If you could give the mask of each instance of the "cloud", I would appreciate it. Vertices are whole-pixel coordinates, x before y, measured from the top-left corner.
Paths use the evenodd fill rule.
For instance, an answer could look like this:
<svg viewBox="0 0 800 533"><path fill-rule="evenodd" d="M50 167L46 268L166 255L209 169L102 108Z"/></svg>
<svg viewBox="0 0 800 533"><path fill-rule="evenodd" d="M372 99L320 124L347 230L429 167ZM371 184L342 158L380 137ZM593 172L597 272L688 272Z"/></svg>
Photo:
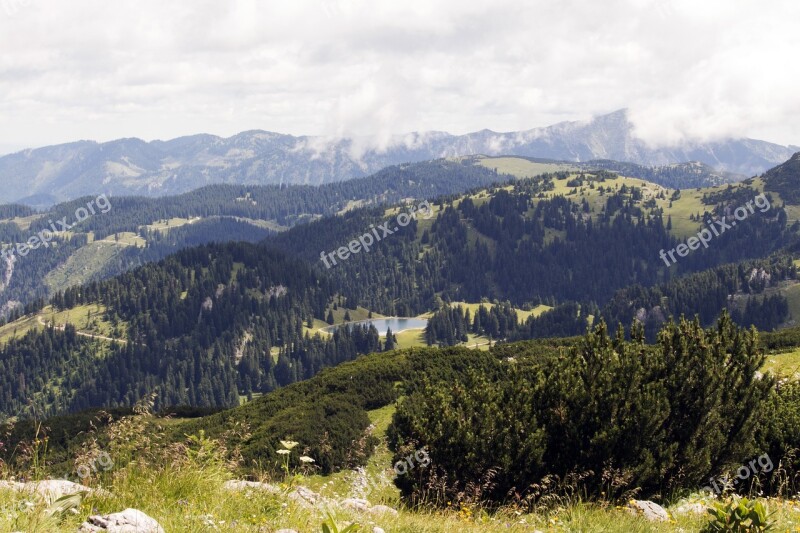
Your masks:
<svg viewBox="0 0 800 533"><path fill-rule="evenodd" d="M800 73L793 65L800 49L800 37L794 27L800 13L793 1L711 0L700 5L691 0L567 0L560 2L503 0L471 2L415 0L400 2L369 2L365 0L297 0L291 3L251 0L193 0L117 2L94 0L0 0L0 95L1 145L37 145L87 138L106 140L120 137L165 138L201 132L229 135L252 128L295 134L356 137L350 148L357 152L407 141L400 133L428 130L462 133L486 128L496 131L524 130L628 107L638 133L653 145L753 135L785 143L800 144L800 105L795 95Z"/></svg>

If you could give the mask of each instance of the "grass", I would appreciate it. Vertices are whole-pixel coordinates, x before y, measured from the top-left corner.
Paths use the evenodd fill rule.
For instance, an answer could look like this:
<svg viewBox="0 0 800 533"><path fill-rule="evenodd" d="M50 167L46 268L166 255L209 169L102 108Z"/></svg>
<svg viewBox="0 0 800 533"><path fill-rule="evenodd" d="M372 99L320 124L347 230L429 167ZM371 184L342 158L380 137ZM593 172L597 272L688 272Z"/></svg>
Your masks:
<svg viewBox="0 0 800 533"><path fill-rule="evenodd" d="M539 305L534 308L526 311L515 307L520 323L524 323L530 316L537 317L546 311L547 311L553 308L546 305ZM493 308L495 304L487 302L479 303L471 303L458 301L456 302L451 302L451 307L462 306L465 310L469 310L473 317L481 305L488 309ZM419 316L423 318L431 316L433 313L428 313Z"/></svg>
<svg viewBox="0 0 800 533"><path fill-rule="evenodd" d="M174 217L169 219L162 219L145 226L145 228L151 231L167 232L172 229L188 224L194 223L202 219L199 217L194 217L188 218Z"/></svg>
<svg viewBox="0 0 800 533"><path fill-rule="evenodd" d="M427 345L424 339L424 334L423 330L415 329L405 330L394 334L397 340L397 349L415 347L425 347Z"/></svg>
<svg viewBox="0 0 800 533"><path fill-rule="evenodd" d="M281 492L251 491L235 492L224 489L224 481L235 477L225 459L225 442L199 438L182 446L159 449L160 421L144 416L129 418L116 423L107 452L111 460L110 469L94 471L83 481L91 487L107 489L107 494L89 494L77 504L74 512L50 513L47 504L38 498L0 488L0 531L25 531L31 533L74 532L89 515L117 512L127 508L139 509L155 519L168 531L193 531L270 532L287 527L302 532L318 532L330 513L339 528L356 522L359 532L369 533L375 525L391 533L508 532L633 532L648 533L698 531L708 521L704 515L676 515L668 522L649 522L610 502L585 503L578 499L561 501L538 513L525 513L506 508L491 514L475 506L450 507L442 510L410 510L403 507L393 482L392 455L386 444L386 432L394 410L393 405L368 412L380 443L362 472L344 471L328 476L305 476L295 480L295 484L310 488L330 501L317 508L305 508L286 496L291 487L283 485ZM364 475L371 481L367 499L372 504L383 503L399 510L398 515L372 515L346 509L334 504L349 496L357 496L352 483ZM796 531L800 520L800 501L764 500L778 531ZM89 459L90 453L76 458L77 465Z"/></svg>
<svg viewBox="0 0 800 533"><path fill-rule="evenodd" d="M762 370L771 372L777 376L793 378L800 378L800 349L796 349L786 352L773 354L769 354Z"/></svg>
<svg viewBox="0 0 800 533"><path fill-rule="evenodd" d="M576 169L572 165L556 163L540 163L527 160L528 159L513 157L479 157L476 162L480 165L490 169L494 169L501 174L509 174L519 178L533 177L541 174Z"/></svg>
<svg viewBox="0 0 800 533"><path fill-rule="evenodd" d="M713 207L702 203L703 194L727 189L728 184L699 189L685 189L681 191L681 196L678 200L670 201L673 190L636 178L620 176L595 185L607 188L618 189L623 185L639 187L643 192L643 202L654 197L657 206L663 209L665 220L669 215L672 219L672 234L680 238L687 238L696 234L702 228L700 223L690 220L690 216L700 214ZM567 170L573 172L570 177L577 175L576 168L566 165L534 163L522 158L508 157L481 158L477 164L522 178L532 177L547 172L562 171ZM557 196L565 196L578 203L585 199L590 205L593 218L597 218L606 201L607 196L601 196L596 188L592 190L586 185L573 194L574 187L567 186L568 180L553 180L555 188L545 194L548 199ZM763 183L759 177L743 182L732 184L733 188L750 187L758 191L763 191ZM800 219L800 206L787 206L788 224ZM478 193L471 196L476 205L488 200L485 193ZM776 204L781 203L780 196L772 192ZM664 199L655 198L660 192L666 193Z"/></svg>
<svg viewBox="0 0 800 533"><path fill-rule="evenodd" d="M789 310L790 320L784 325L789 326L800 324L800 283L794 283L780 291L787 299ZM796 263L795 266L799 266Z"/></svg>
<svg viewBox="0 0 800 533"><path fill-rule="evenodd" d="M116 244L124 246L130 246L143 247L146 245L147 241L134 232L121 232L114 235L107 236L103 239L95 241L93 242Z"/></svg>
<svg viewBox="0 0 800 533"><path fill-rule="evenodd" d="M107 264L127 246L132 243L126 242L114 242L112 236L109 239L93 242L79 248L63 263L48 273L44 278L44 282L52 292L62 290L66 287L84 284L103 271Z"/></svg>
<svg viewBox="0 0 800 533"><path fill-rule="evenodd" d="M3 220L15 223L21 230L28 230L31 224L36 221L46 216L45 214L35 214L25 217L17 217L10 219Z"/></svg>
<svg viewBox="0 0 800 533"><path fill-rule="evenodd" d="M86 304L62 311L56 312L52 306L48 305L36 314L24 316L15 321L0 327L0 344L4 344L13 338L18 338L23 336L32 329L43 329L45 324L51 323L57 326L61 326L67 323L74 325L79 332L108 337L124 338L126 331L126 324L120 323L117 332L111 323L102 318L106 310L104 306L97 304Z"/></svg>

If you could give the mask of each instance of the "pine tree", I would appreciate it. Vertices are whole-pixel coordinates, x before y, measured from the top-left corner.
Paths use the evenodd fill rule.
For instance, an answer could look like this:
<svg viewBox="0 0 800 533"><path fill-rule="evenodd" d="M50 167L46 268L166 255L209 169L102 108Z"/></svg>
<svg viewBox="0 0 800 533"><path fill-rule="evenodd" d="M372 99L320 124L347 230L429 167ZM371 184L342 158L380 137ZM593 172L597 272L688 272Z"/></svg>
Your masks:
<svg viewBox="0 0 800 533"><path fill-rule="evenodd" d="M384 351L389 351L394 349L396 345L396 339L393 334L391 328L387 328L386 337L385 335Z"/></svg>

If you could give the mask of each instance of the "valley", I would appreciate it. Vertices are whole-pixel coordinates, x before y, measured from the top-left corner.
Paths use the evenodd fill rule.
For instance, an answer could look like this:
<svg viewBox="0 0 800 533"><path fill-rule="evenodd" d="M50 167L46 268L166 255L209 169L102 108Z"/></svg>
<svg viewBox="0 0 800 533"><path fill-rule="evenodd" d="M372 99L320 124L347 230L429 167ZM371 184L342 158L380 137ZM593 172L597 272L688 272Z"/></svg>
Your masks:
<svg viewBox="0 0 800 533"><path fill-rule="evenodd" d="M473 447L449 415L455 404L496 422L473 426L487 436L501 431L492 424L550 424L518 444L493 443L478 456L508 458L498 482L511 488L515 469L510 450L532 450L545 471L566 475L571 468L547 439L563 442L557 431L591 431L579 415L556 419L544 398L555 395L604 416L588 398L621 398L609 380L576 390L580 372L628 373L669 395L697 395L696 389L675 390L659 365L674 352L663 344L674 335L700 343L686 355L705 359L672 367L675 374L719 365L715 374L763 401L764 428L793 423L774 410L794 408L794 388L769 390L773 380L796 380L800 291L794 204L770 176L681 190L604 170L508 157L453 160L391 170L358 184L337 184L315 194L341 199L327 208L306 210L316 201L306 194L292 207L293 188L197 191L184 198L147 199L113 198L112 220L95 217L57 237L58 246L16 259L4 297L26 293L27 301L0 326L0 407L15 441L26 441L35 429L30 420L43 420L52 437L50 472L69 471L68 458L91 442L120 459L127 453L115 439L118 424L141 424L165 442L215 442L236 465L221 478L268 479L280 487L264 497L277 506L300 484L329 506L369 485L368 502L401 509L391 522L413 530L422 516L403 507L418 498L428 499L437 478L392 478L385 467L419 440L433 444L437 469L457 480L479 479L495 468L488 463L447 463L446 446ZM567 514L537 512L535 491L514 503L520 511L508 517L479 506L504 499L491 488L474 501L463 496L464 486L453 485L432 500L460 502L451 511L433 515L434 532L459 525L484 529L563 524L637 522L624 508L613 512L569 504ZM719 217L763 192L771 204L668 268L657 251L676 247L704 227L704 217ZM418 217L366 250L326 270L318 256L397 216L422 198L431 204L431 217ZM11 207L2 227L11 241L77 204L66 204L42 215ZM764 382L740 382L734 367L704 351L714 334L764 377ZM301 443L314 468L293 467L303 475L282 478L274 455L284 437ZM145 469L124 471L158 487L163 472L166 448L151 456ZM207 488L219 494L215 521L239 512L220 480ZM292 503L292 515L263 515L303 529L313 514ZM501 396L520 399L523 389L545 403L515 405L513 416L494 403ZM766 430L755 433L757 441L782 457L789 443ZM144 499L137 502L166 523L187 519ZM678 480L681 495L671 505L711 504ZM649 496L659 491L651 471L639 468L635 483ZM764 332L760 340L737 345L738 328L754 325ZM437 412L455 429L443 435L431 423L430 412ZM400 172L407 181L390 193L378 189ZM368 324L370 320L394 323L392 338ZM602 340L617 323L629 328L622 338ZM122 498L133 501L109 476L97 475ZM601 483L589 476L580 489L598 495ZM674 511L677 522L690 527L701 519ZM723 453L713 429L703 426L716 452ZM648 427L655 422L631 411L630 420ZM21 292L34 283L38 278L48 291ZM611 343L631 361L603 352ZM359 521L364 517L352 509L336 515ZM664 454L661 469L681 468ZM703 392L725 411L727 400ZM440 193L417 196L427 183ZM742 432L738 446L755 449ZM406 329L396 317L419 320ZM774 477L760 480L779 493ZM593 357L603 353L603 366L594 368ZM599 470L588 456L582 469ZM363 195L348 198L341 186ZM787 510L778 523L796 519ZM617 437L630 444L633 437L623 432ZM697 322L671 322L696 315ZM670 439L683 439L678 425ZM174 498L165 485L161 498Z"/></svg>
<svg viewBox="0 0 800 533"><path fill-rule="evenodd" d="M0 0L0 370L0 533L800 533L800 108L797 100L800 4L788 0L697 3L656 0L592 3L503 0L390 2L221 0L153 2Z"/></svg>

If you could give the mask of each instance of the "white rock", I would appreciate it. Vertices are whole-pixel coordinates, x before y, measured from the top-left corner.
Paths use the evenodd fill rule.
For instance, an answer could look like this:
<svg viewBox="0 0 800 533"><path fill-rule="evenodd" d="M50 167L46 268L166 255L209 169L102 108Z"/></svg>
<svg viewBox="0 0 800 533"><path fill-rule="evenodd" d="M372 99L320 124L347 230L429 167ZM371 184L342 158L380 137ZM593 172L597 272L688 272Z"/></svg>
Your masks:
<svg viewBox="0 0 800 533"><path fill-rule="evenodd" d="M24 489L24 484L19 482L11 481L6 481L0 480L0 490L5 490L20 491Z"/></svg>
<svg viewBox="0 0 800 533"><path fill-rule="evenodd" d="M89 487L66 480L59 480L45 480L34 482L29 482L24 484L22 491L37 494L41 496L46 500L51 503L63 496L81 493L90 493L94 491Z"/></svg>
<svg viewBox="0 0 800 533"><path fill-rule="evenodd" d="M296 530L292 529L279 529L281 530L277 530L276 533L298 533Z"/></svg>
<svg viewBox="0 0 800 533"><path fill-rule="evenodd" d="M651 501L643 500L631 500L628 505L627 508L631 514L643 516L650 521L667 521L670 519L669 515L665 509L659 505Z"/></svg>
<svg viewBox="0 0 800 533"><path fill-rule="evenodd" d="M384 505L377 505L370 507L368 511L372 514L377 515L381 515L388 514L394 516L398 516L398 511L388 506Z"/></svg>
<svg viewBox="0 0 800 533"><path fill-rule="evenodd" d="M139 510L130 508L120 512L102 516L96 515L90 516L88 520L81 525L79 532L90 533L100 532L117 533L165 533L164 530L157 521Z"/></svg>
<svg viewBox="0 0 800 533"><path fill-rule="evenodd" d="M366 511L370 508L370 504L368 500L364 499L354 498L347 498L341 502L341 505L346 508L357 511Z"/></svg>
<svg viewBox="0 0 800 533"><path fill-rule="evenodd" d="M374 526L372 530L372 533L385 533L384 529L380 528L382 527Z"/></svg>
<svg viewBox="0 0 800 533"><path fill-rule="evenodd" d="M320 495L304 487L299 487L288 495L288 498L305 507L314 507L321 499Z"/></svg>

